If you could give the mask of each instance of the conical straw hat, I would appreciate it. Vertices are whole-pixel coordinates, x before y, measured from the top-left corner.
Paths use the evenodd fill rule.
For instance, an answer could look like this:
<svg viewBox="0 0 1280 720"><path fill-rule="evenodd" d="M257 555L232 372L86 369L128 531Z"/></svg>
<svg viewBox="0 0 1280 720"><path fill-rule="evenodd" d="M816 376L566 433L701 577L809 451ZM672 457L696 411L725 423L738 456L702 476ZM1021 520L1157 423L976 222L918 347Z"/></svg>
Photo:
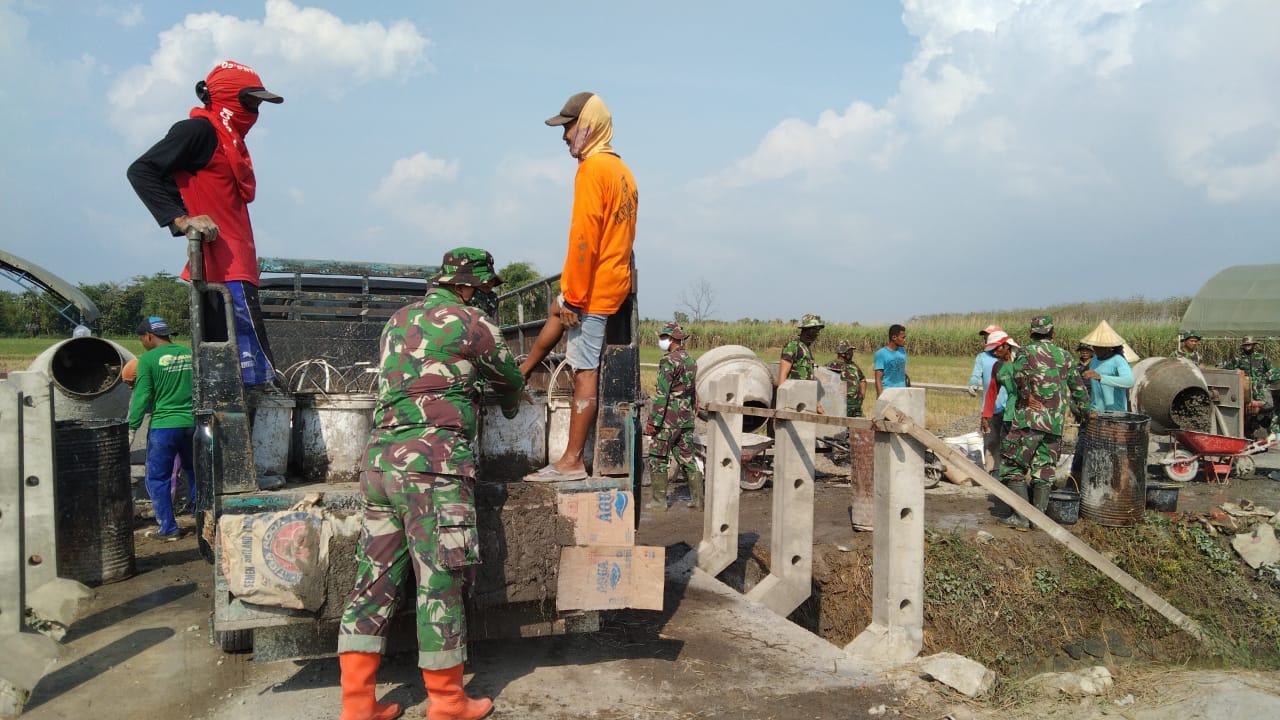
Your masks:
<svg viewBox="0 0 1280 720"><path fill-rule="evenodd" d="M1125 340L1104 320L1099 323L1091 332L1081 339L1082 343L1097 347L1121 347L1126 345Z"/></svg>
<svg viewBox="0 0 1280 720"><path fill-rule="evenodd" d="M1123 343L1122 346L1124 359L1129 363L1132 364L1138 361L1140 357L1127 343Z"/></svg>

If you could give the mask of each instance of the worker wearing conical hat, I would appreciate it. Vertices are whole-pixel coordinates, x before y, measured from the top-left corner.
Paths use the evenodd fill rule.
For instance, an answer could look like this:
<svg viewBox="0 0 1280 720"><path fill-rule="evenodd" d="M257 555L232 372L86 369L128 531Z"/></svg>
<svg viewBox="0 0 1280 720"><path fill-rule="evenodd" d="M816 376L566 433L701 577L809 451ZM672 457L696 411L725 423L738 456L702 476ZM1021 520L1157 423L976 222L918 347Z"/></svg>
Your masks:
<svg viewBox="0 0 1280 720"><path fill-rule="evenodd" d="M1096 411L1111 411L1128 412L1128 390L1134 386L1134 378L1125 351L1127 346L1125 341L1104 319L1080 342L1092 346L1094 350L1094 357L1090 362L1090 367L1082 374L1091 384L1091 408Z"/></svg>

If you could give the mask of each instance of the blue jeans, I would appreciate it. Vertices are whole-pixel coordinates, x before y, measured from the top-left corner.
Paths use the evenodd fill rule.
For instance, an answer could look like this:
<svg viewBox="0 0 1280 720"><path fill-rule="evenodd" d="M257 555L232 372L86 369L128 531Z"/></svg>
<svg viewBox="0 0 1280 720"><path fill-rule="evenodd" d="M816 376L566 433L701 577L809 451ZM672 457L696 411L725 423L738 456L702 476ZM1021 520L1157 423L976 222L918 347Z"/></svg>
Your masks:
<svg viewBox="0 0 1280 720"><path fill-rule="evenodd" d="M170 483L175 456L180 459L187 480L191 507L195 508L196 488L193 455L194 427L182 428L164 428L148 430L145 485L152 502L160 533L166 535L176 534L178 530L173 508Z"/></svg>
<svg viewBox="0 0 1280 720"><path fill-rule="evenodd" d="M566 356L569 366L575 370L594 370L599 367L603 349L608 316L599 314L589 314L579 313L580 325L567 329Z"/></svg>

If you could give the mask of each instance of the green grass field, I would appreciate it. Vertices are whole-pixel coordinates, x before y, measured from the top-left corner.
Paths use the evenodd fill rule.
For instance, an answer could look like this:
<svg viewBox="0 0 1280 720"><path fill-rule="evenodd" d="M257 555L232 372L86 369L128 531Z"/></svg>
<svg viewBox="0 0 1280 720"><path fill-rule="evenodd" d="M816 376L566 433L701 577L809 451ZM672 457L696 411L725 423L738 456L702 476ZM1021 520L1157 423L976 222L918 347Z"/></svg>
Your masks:
<svg viewBox="0 0 1280 720"><path fill-rule="evenodd" d="M40 336L32 338L0 338L0 372L9 372L25 370L42 351L68 338L55 336ZM141 354L143 349L136 336L106 338L123 346L135 355ZM184 344L189 344L188 340L174 337L175 341Z"/></svg>

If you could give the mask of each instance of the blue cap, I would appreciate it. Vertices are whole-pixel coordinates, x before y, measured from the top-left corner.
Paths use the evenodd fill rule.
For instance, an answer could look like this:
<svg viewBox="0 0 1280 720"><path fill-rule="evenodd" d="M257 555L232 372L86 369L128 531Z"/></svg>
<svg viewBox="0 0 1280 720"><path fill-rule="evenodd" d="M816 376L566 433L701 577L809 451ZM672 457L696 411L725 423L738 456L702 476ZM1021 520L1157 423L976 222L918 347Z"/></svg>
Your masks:
<svg viewBox="0 0 1280 720"><path fill-rule="evenodd" d="M163 318L156 316L151 316L144 319L138 327L137 334L144 335L148 333L163 337L169 337L171 334L171 330Z"/></svg>

